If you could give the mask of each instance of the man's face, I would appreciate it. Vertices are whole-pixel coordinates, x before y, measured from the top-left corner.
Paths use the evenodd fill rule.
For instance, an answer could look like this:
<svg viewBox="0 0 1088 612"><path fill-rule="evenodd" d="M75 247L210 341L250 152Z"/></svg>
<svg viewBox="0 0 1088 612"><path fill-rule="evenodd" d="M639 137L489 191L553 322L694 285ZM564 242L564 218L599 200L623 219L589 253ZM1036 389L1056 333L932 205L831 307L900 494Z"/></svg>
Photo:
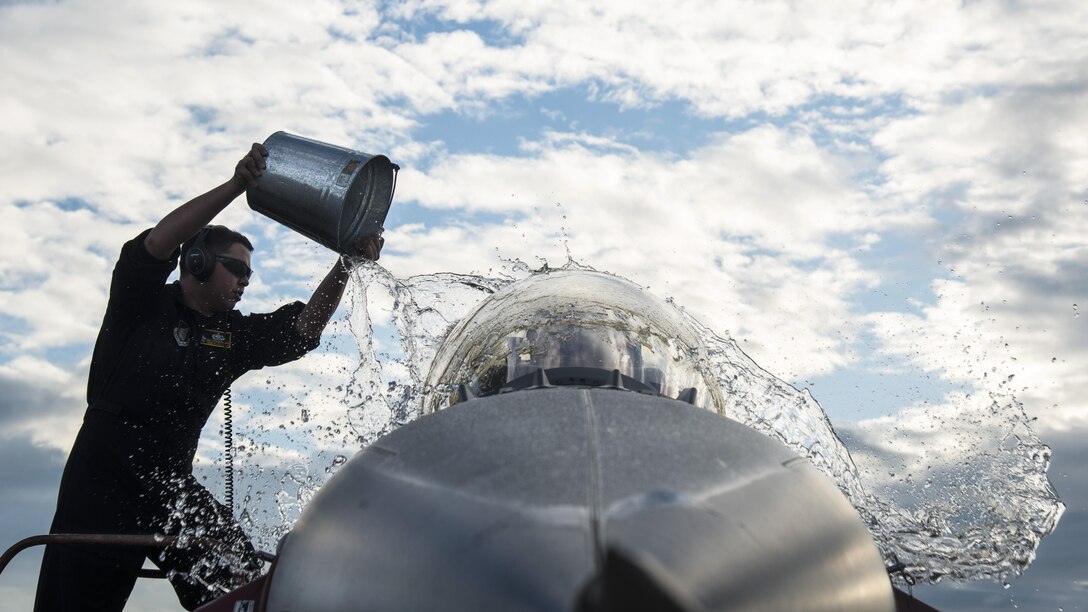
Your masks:
<svg viewBox="0 0 1088 612"><path fill-rule="evenodd" d="M214 312L228 312L233 309L241 299L245 289L249 284L249 277L243 272L237 275L227 267L241 268L237 263L216 261L212 274L204 285L205 297L210 308ZM241 243L235 243L218 256L222 258L228 258L244 264L247 269L251 261L251 253Z"/></svg>

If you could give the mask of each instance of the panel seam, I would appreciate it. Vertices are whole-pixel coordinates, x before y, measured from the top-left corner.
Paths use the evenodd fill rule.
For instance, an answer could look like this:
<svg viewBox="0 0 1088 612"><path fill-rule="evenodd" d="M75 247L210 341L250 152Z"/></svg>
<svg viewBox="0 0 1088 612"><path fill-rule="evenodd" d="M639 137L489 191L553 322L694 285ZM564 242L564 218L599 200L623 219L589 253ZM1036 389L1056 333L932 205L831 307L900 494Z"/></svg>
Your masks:
<svg viewBox="0 0 1088 612"><path fill-rule="evenodd" d="M586 411L587 449L587 504L589 508L591 537L593 541L593 549L594 557L598 571L602 571L604 566L605 544L605 531L602 518L600 484L601 480L597 416L589 390L582 390Z"/></svg>

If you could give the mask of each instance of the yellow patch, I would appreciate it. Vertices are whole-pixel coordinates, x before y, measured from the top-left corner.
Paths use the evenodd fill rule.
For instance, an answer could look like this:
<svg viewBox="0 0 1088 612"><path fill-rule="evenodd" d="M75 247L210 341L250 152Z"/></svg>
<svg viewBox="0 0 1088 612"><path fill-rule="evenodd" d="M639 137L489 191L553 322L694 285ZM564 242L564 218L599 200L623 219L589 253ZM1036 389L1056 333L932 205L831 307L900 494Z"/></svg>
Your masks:
<svg viewBox="0 0 1088 612"><path fill-rule="evenodd" d="M217 348L231 348L232 337L231 332L226 332L217 330L205 329L202 333L200 344L206 346Z"/></svg>

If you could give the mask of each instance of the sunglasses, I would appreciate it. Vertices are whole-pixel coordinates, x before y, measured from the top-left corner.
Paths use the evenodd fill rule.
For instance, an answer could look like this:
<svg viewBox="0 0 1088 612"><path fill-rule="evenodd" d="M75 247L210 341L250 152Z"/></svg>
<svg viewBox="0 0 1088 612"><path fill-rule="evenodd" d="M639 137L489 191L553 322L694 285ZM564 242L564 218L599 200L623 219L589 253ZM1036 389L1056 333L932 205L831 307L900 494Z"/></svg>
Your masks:
<svg viewBox="0 0 1088 612"><path fill-rule="evenodd" d="M218 255L215 260L222 264L230 273L239 278L250 278L253 271L244 261L234 258L226 256Z"/></svg>

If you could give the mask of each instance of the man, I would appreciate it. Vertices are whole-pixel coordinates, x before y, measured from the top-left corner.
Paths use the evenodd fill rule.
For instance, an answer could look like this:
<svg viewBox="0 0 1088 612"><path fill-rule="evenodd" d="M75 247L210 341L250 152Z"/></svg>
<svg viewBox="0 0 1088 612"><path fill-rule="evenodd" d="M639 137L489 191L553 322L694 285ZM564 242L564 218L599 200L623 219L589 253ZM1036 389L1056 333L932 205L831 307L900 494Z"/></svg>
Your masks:
<svg viewBox="0 0 1088 612"><path fill-rule="evenodd" d="M350 273L344 259L337 260L307 303L294 302L267 314L242 315L234 309L249 285L252 244L241 233L208 224L262 174L268 152L255 143L229 180L173 210L155 226L124 245L114 271L107 308L92 358L88 386L88 409L63 474L51 533L178 534L186 530L227 543L229 550L210 551L196 545L160 550L49 545L43 559L34 610L122 610L146 556L167 573L183 606L190 610L259 573L260 563L249 540L232 516L192 475L192 464L201 430L225 389L244 372L296 360L318 345L321 334L341 300ZM377 261L385 240L370 235L354 244L361 256ZM180 281L165 284L182 257Z"/></svg>

